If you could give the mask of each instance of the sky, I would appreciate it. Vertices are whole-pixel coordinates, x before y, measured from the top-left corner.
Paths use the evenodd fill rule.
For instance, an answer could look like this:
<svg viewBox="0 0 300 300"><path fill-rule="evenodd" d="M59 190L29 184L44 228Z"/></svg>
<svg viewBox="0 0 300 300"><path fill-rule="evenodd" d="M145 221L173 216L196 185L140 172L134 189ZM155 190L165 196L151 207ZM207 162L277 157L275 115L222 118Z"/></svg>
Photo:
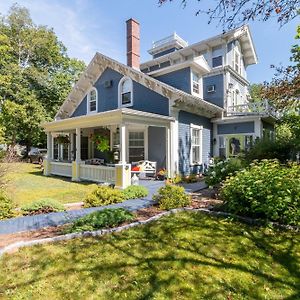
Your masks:
<svg viewBox="0 0 300 300"><path fill-rule="evenodd" d="M33 20L36 24L45 25L53 29L59 38L67 48L69 56L81 59L88 63L97 51L121 62L126 63L126 28L125 21L131 17L137 19L141 25L141 62L146 61L152 58L147 52L151 47L153 41L161 39L175 32L191 44L195 43L218 34L222 33L222 28L215 23L207 24L208 19L206 15L195 16L195 12L200 7L197 1L190 0L189 4L184 9L178 0L159 7L158 0L0 0L0 13L4 16L15 2L29 9ZM300 21L295 19L281 28L276 21L276 19L265 22L256 21L249 24L258 56L259 63L248 67L247 71L250 82L255 83L270 81L275 71L270 68L271 64L277 65L289 63L291 45L295 44L296 27Z"/></svg>

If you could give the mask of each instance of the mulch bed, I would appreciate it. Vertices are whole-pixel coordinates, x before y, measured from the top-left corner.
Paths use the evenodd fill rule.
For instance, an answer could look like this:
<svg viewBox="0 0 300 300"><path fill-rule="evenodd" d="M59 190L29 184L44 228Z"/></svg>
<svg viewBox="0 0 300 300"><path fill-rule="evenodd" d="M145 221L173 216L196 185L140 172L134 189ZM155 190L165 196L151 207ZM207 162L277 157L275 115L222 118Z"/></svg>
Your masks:
<svg viewBox="0 0 300 300"><path fill-rule="evenodd" d="M16 242L23 241L27 241L46 238L62 235L63 231L67 224L53 227L48 227L41 229L32 231L16 233L12 234L6 234L0 235L0 248L4 247ZM205 189L208 191L202 190L201 192L192 194L192 199L191 208L211 208L217 205L222 203L222 201L215 199L211 198L211 190ZM135 212L136 216L135 221L143 221L148 219L162 212L157 205L155 205L150 207L141 209ZM119 226L127 224L128 223L123 223Z"/></svg>

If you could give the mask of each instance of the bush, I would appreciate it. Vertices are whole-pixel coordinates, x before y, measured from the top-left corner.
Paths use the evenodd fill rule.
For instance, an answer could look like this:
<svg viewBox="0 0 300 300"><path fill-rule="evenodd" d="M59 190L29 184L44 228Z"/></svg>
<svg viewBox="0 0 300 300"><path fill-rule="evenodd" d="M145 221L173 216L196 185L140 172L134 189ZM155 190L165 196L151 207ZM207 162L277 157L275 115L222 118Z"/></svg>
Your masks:
<svg viewBox="0 0 300 300"><path fill-rule="evenodd" d="M133 185L124 189L122 192L126 200L130 199L134 199L146 197L148 194L148 189L145 187L143 186Z"/></svg>
<svg viewBox="0 0 300 300"><path fill-rule="evenodd" d="M6 196L1 190L0 192L0 220L10 218L14 216L14 207L11 199Z"/></svg>
<svg viewBox="0 0 300 300"><path fill-rule="evenodd" d="M45 198L47 199L41 199L33 202L22 207L21 210L24 215L31 215L47 213L63 211L65 210L65 206L56 200L52 199Z"/></svg>
<svg viewBox="0 0 300 300"><path fill-rule="evenodd" d="M281 165L278 160L263 160L260 162L255 162L248 168L238 173L234 176L229 177L224 183L221 189L221 197L225 202L225 208L229 211L238 214L257 218L258 217L286 224L296 225L300 225L300 166L295 163L291 163L287 165Z"/></svg>
<svg viewBox="0 0 300 300"><path fill-rule="evenodd" d="M105 186L98 186L94 191L87 195L85 199L84 200L84 207L94 207L108 205L116 203L122 202L126 199L122 191Z"/></svg>
<svg viewBox="0 0 300 300"><path fill-rule="evenodd" d="M294 148L290 141L273 141L265 139L256 142L252 148L245 154L245 158L249 163L253 161L253 160L272 159L277 159L284 163L288 160L293 156Z"/></svg>
<svg viewBox="0 0 300 300"><path fill-rule="evenodd" d="M157 194L153 196L153 200L159 201L158 202L159 206L162 210L163 209L169 210L170 209L188 206L191 202L191 197L185 193L185 191L183 187L172 185L166 185L165 187L161 187L158 191L158 194Z"/></svg>
<svg viewBox="0 0 300 300"><path fill-rule="evenodd" d="M92 231L116 226L126 221L129 221L133 219L133 214L126 210L122 208L118 208L116 209L102 209L104 210L94 212L74 221L70 226L66 228L65 232L73 232Z"/></svg>
<svg viewBox="0 0 300 300"><path fill-rule="evenodd" d="M243 168L243 163L241 159L237 158L230 158L223 161L221 160L217 162L211 167L209 169L206 174L205 181L209 186L214 186L220 183L224 180L231 174L235 174L235 173Z"/></svg>

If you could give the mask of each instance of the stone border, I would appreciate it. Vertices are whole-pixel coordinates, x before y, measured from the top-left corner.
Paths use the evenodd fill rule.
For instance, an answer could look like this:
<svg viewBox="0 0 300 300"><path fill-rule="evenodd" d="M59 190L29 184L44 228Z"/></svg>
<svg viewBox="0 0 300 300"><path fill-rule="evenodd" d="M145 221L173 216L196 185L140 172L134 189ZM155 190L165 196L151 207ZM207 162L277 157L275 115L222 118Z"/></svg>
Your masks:
<svg viewBox="0 0 300 300"><path fill-rule="evenodd" d="M14 250L17 250L23 247L44 244L54 242L70 240L72 239L86 237L93 237L105 235L111 233L118 232L141 225L147 224L154 221L158 220L162 217L181 212L185 211L200 212L210 215L222 217L231 217L251 225L263 225L264 223L262 220L243 217L229 213L224 212L220 211L213 211L209 209L201 208L196 209L192 208L178 208L163 212L143 221L138 221L125 225L108 229L99 230L95 231L89 231L77 233L72 233L49 238L38 239L29 241L20 241L9 245L1 249L0 250L0 257L4 254ZM300 227L295 226L285 225L270 222L271 225L280 229L300 231Z"/></svg>

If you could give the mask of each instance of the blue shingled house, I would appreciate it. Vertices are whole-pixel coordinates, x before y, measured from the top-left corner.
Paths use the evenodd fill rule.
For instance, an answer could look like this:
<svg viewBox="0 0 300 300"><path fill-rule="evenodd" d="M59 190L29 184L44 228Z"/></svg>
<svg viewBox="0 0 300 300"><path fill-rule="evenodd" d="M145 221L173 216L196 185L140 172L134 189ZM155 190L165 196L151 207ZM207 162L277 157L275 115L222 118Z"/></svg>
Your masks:
<svg viewBox="0 0 300 300"><path fill-rule="evenodd" d="M107 154L114 155L113 159L121 165L126 165L139 161L155 162L156 169L166 168L169 176L202 171L213 156L224 157L234 156L243 151L247 151L255 139L264 136L273 137L274 131L275 112L267 102L253 103L249 101L248 82L246 68L257 63L257 57L250 30L247 25L190 45L176 34L167 37L154 43L148 53L153 56L150 60L140 64L139 41L139 23L131 18L127 23L127 66L100 53L96 54L57 113L54 121L44 125L48 138L48 157L46 173L72 177L75 180L87 180L115 182L119 172ZM104 132L108 137L111 152L102 152L98 150L92 137ZM61 143L61 135L69 137L69 143Z"/></svg>

